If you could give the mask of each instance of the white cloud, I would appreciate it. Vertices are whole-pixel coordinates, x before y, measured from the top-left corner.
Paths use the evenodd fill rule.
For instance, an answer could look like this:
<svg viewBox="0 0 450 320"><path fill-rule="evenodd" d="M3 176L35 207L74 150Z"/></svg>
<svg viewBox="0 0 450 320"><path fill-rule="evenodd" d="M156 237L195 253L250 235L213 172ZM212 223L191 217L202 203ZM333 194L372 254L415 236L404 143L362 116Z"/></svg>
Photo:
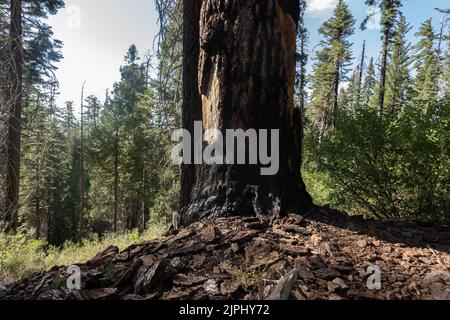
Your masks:
<svg viewBox="0 0 450 320"><path fill-rule="evenodd" d="M337 0L308 0L308 11L313 14L318 14L326 12L333 9L335 6L337 2Z"/></svg>

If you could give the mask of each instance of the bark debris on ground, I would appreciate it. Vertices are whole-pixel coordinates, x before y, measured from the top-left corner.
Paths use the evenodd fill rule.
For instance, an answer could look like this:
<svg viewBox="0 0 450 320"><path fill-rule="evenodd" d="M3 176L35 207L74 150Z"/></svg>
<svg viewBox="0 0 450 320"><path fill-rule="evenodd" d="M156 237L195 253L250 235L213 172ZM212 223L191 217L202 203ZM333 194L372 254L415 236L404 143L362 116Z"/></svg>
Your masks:
<svg viewBox="0 0 450 320"><path fill-rule="evenodd" d="M322 299L450 299L450 230L446 228L432 228L405 222L369 222L324 208L314 215L305 216L293 215L275 221L272 225L257 218L230 217L195 223L184 229L171 231L157 239L132 246L120 252L118 248L112 246L100 253L86 264L79 265L81 272L81 290L68 290L67 285L67 267L54 267L50 271L37 273L22 281L0 289L0 299L65 299L86 300L123 299L127 300L168 299L288 299L299 300Z"/></svg>

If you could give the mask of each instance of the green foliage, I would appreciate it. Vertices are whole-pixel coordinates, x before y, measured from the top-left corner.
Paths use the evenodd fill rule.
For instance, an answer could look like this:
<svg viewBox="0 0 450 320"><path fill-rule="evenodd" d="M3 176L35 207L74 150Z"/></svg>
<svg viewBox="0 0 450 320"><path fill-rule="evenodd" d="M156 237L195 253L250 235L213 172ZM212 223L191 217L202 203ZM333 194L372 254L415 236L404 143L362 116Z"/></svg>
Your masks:
<svg viewBox="0 0 450 320"><path fill-rule="evenodd" d="M411 92L412 90L411 85L410 66L413 61L410 55L410 45L406 40L407 35L411 28L402 14L399 14L399 20L395 32L391 46L391 58L388 65L387 73L386 96L386 104L387 108L395 108L399 106L404 106L407 102L411 100Z"/></svg>
<svg viewBox="0 0 450 320"><path fill-rule="evenodd" d="M337 128L332 135L320 142L309 133L305 142L306 146L305 181L310 183L319 180L319 184L314 183L313 194L322 194L317 200L348 211L381 219L404 217L414 220L441 222L449 220L448 188L450 180L448 161L448 151L450 147L449 131L450 107L448 101L441 101L432 105L425 111L419 106L392 110L381 122L375 110L370 108L361 108L353 112L347 111L341 112Z"/></svg>
<svg viewBox="0 0 450 320"><path fill-rule="evenodd" d="M332 17L325 22L319 29L319 33L322 37L320 44L322 48L317 54L313 74L311 81L312 85L312 99L309 111L309 117L316 131L319 136L324 136L328 134L334 125L337 116L338 98L338 90L340 82L346 79L347 69L351 60L351 44L348 39L354 33L354 19L345 1L340 0L335 9Z"/></svg>
<svg viewBox="0 0 450 320"><path fill-rule="evenodd" d="M415 35L419 37L419 41L415 47L417 53L415 58L416 62L415 66L416 66L417 73L414 84L414 99L419 103L425 106L434 103L438 98L439 86L438 81L440 73L440 66L438 52L435 45L436 36L433 29L431 19L427 19L421 26L418 33Z"/></svg>
<svg viewBox="0 0 450 320"><path fill-rule="evenodd" d="M136 231L119 235L108 234L101 238L94 235L89 239L84 239L82 245L67 241L61 248L59 248L49 245L45 240L33 240L34 235L33 232L19 233L13 236L10 236L0 233L0 284L5 284L25 278L35 272L47 270L54 266L67 266L75 264L84 263L95 256L99 252L112 245L118 246L122 250L131 245L155 238L166 231L166 226L162 224L154 224L142 234ZM113 266L107 266L106 276L113 277L116 271ZM54 287L60 287L60 283L59 279L54 279Z"/></svg>

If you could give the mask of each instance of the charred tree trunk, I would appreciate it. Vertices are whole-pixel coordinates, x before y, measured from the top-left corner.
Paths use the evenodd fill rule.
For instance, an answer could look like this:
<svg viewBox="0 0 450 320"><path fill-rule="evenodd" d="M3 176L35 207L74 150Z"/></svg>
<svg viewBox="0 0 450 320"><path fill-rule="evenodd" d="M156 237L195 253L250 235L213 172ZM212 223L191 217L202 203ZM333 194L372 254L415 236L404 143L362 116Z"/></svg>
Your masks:
<svg viewBox="0 0 450 320"><path fill-rule="evenodd" d="M199 36L200 10L201 4L201 0L184 0L183 3L183 64L183 91L182 126L192 134L194 130L194 121L202 121L201 107L201 103L198 86L198 62L200 49ZM189 202L192 189L195 182L195 177L196 169L194 164L181 164L181 181L180 208L185 207Z"/></svg>
<svg viewBox="0 0 450 320"><path fill-rule="evenodd" d="M7 92L7 103L9 110L9 119L7 137L7 161L6 184L6 212L7 232L16 233L18 222L19 191L20 179L20 163L21 137L22 125L21 121L22 115L22 89L23 67L22 21L22 0L10 0L10 6L11 16L9 36L10 49L9 56L9 88Z"/></svg>
<svg viewBox="0 0 450 320"><path fill-rule="evenodd" d="M312 204L311 198L306 191L300 175L301 153L301 123L294 110L296 33L299 14L299 2L291 0L255 0L237 1L210 0L202 2L200 18L200 48L198 82L202 103L202 117L204 129L218 129L225 135L226 129L278 129L280 134L279 147L279 170L275 175L265 176L260 174L261 164L251 165L227 164L201 165L196 173L196 179L190 198L189 204L181 211L181 223L185 225L199 219L221 216L242 215L255 215L272 219L293 210L308 210Z"/></svg>
<svg viewBox="0 0 450 320"><path fill-rule="evenodd" d="M358 93L357 98L358 106L360 103L362 90L363 80L364 70L365 58L366 44L366 40L364 40L363 45L361 59L359 69L358 88Z"/></svg>
<svg viewBox="0 0 450 320"><path fill-rule="evenodd" d="M125 210L126 214L126 226L127 230L133 230L139 228L139 213L141 208L141 204L139 199L135 198L130 198L132 199L127 199L126 204Z"/></svg>

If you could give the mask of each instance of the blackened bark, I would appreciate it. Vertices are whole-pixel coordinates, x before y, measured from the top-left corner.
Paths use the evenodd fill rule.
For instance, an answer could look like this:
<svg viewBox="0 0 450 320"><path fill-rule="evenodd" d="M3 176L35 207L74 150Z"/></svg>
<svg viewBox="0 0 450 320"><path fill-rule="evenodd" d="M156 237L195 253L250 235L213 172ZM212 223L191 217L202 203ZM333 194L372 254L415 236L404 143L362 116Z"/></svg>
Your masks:
<svg viewBox="0 0 450 320"><path fill-rule="evenodd" d="M363 45L361 58L360 65L359 73L358 86L358 92L357 99L358 105L359 105L361 98L362 89L363 81L364 70L365 58L366 45L366 41L364 39Z"/></svg>
<svg viewBox="0 0 450 320"><path fill-rule="evenodd" d="M220 129L224 135L226 129L279 129L280 135L279 147L280 167L278 173L272 176L261 176L260 171L261 165L202 165L197 172L195 184L191 194L189 206L181 212L181 222L186 225L196 220L212 217L238 215L255 215L272 219L291 211L308 210L312 205L312 201L303 184L300 173L301 159L301 122L294 110L296 33L299 13L299 2L291 0L255 0L237 1L210 0L202 2L200 26L199 88L202 99L202 115L204 129Z"/></svg>
<svg viewBox="0 0 450 320"><path fill-rule="evenodd" d="M198 61L200 49L199 34L199 29L201 0L183 0L183 80L183 91L182 126L186 129L193 135L193 131L194 121L202 121L201 108L201 104L198 86ZM192 188L195 182L196 169L194 164L181 164L181 175L180 210L189 204Z"/></svg>
<svg viewBox="0 0 450 320"><path fill-rule="evenodd" d="M11 17L9 35L10 50L9 67L8 65L10 82L9 88L7 91L7 102L10 113L9 118L7 137L7 163L6 186L6 214L5 219L7 223L6 232L16 233L18 222L19 190L20 180L20 164L21 136L22 126L21 122L22 114L22 89L23 67L22 21L22 0L11 0L10 5Z"/></svg>

